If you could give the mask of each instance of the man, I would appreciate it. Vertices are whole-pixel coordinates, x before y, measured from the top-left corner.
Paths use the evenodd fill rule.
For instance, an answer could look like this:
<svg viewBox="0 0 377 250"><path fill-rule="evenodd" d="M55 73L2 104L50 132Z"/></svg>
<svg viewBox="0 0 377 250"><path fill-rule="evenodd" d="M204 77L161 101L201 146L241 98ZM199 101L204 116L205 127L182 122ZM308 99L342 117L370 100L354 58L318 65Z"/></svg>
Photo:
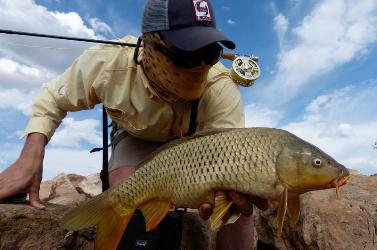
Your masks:
<svg viewBox="0 0 377 250"><path fill-rule="evenodd" d="M0 175L0 199L21 192L28 192L31 206L43 208L38 195L42 175L44 151L45 146L68 111L75 111L92 108L102 102L114 125L112 141L113 149L109 164L109 178L110 186L114 186L131 175L146 155L167 141L187 135L194 100L199 100L197 113L196 132L218 128L244 127L244 116L242 104L237 86L229 78L227 69L218 62L222 52L221 44L230 49L234 49L236 45L217 30L210 0L148 0L144 9L142 24L142 48L134 48L104 45L89 49L74 62L64 73L53 80L44 88L43 93L33 104L32 116L24 132L27 138L19 159ZM243 215L235 224L224 227L217 241L218 249L250 249L252 245L252 222L250 216L253 208L247 196L234 192L227 192ZM198 212L203 219L208 219L212 211L212 204L202 204ZM262 200L254 199L254 203L262 209L267 204ZM128 36L122 39L126 42L136 42L136 38Z"/></svg>

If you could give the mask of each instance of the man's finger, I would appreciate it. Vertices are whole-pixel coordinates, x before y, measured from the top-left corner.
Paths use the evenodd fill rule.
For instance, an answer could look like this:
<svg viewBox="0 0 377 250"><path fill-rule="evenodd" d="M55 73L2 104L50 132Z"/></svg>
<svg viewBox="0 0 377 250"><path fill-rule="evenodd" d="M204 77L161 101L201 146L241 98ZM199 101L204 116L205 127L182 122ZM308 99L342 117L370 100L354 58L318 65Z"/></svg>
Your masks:
<svg viewBox="0 0 377 250"><path fill-rule="evenodd" d="M217 190L216 192L215 190L215 196L219 196L220 195L224 196L228 196L226 192L221 190Z"/></svg>
<svg viewBox="0 0 377 250"><path fill-rule="evenodd" d="M248 200L252 203L258 208L259 208L259 209L264 211L268 209L269 205L267 200L256 196L248 196Z"/></svg>
<svg viewBox="0 0 377 250"><path fill-rule="evenodd" d="M44 209L46 208L41 202L39 196L39 184L38 187L37 187L33 185L30 189L29 195L29 199L30 205L31 205L36 208L40 209Z"/></svg>
<svg viewBox="0 0 377 250"><path fill-rule="evenodd" d="M212 213L213 207L212 209L212 205L209 203L204 203L200 205L199 209L199 213L200 217L204 220L208 220L210 217Z"/></svg>
<svg viewBox="0 0 377 250"><path fill-rule="evenodd" d="M230 197L237 206L238 207L240 212L245 216L250 216L253 212L253 206L249 201L246 195L233 191L230 191L228 192Z"/></svg>

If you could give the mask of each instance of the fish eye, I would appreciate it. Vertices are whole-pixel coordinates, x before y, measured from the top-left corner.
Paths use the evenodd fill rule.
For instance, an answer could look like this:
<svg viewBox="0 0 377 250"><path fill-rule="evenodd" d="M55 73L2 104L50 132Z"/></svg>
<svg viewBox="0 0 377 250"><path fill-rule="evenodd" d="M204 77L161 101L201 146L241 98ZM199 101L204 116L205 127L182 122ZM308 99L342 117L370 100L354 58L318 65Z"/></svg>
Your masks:
<svg viewBox="0 0 377 250"><path fill-rule="evenodd" d="M313 166L318 167L320 167L322 164L322 160L319 158L314 158L313 161Z"/></svg>

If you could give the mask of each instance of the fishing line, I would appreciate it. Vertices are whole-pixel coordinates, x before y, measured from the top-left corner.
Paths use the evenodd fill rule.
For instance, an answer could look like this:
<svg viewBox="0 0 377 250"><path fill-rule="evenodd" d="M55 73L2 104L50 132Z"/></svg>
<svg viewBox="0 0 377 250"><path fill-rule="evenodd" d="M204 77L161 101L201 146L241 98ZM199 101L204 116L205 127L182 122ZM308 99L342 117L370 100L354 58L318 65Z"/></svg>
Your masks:
<svg viewBox="0 0 377 250"><path fill-rule="evenodd" d="M19 43L2 42L0 40L0 44L9 46L14 47L21 47L30 48L45 49L61 51L72 51L91 50L112 50L109 48L100 48L102 49L96 48L89 48L85 47L79 48L69 48L59 47L45 46L35 45L17 44Z"/></svg>

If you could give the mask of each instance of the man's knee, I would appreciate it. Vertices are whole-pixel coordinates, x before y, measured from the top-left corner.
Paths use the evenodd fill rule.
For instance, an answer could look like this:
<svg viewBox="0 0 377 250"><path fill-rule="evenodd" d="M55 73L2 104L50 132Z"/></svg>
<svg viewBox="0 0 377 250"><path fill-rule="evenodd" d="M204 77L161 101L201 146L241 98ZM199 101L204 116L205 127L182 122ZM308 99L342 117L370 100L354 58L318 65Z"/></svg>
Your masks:
<svg viewBox="0 0 377 250"><path fill-rule="evenodd" d="M110 187L116 186L117 185L126 179L134 173L136 169L135 166L131 165L122 167L112 170L109 174L109 181Z"/></svg>

